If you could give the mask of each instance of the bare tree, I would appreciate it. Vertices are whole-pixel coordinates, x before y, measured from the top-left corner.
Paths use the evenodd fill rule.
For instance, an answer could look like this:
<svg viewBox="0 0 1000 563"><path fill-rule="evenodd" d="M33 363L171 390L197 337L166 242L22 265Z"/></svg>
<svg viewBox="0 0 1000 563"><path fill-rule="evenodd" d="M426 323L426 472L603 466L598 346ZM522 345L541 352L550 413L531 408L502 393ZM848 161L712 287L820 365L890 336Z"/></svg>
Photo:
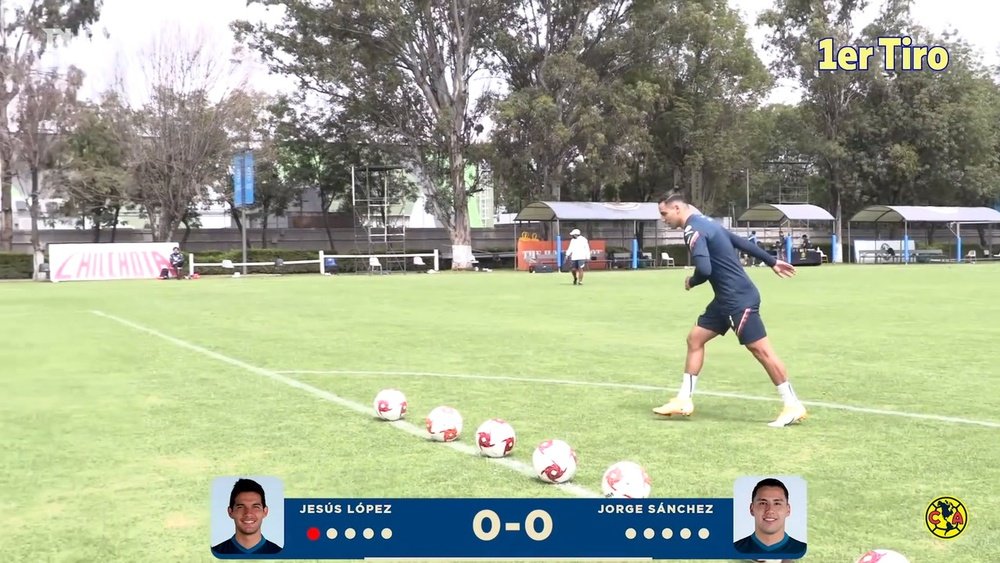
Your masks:
<svg viewBox="0 0 1000 563"><path fill-rule="evenodd" d="M11 181L13 176L13 158L14 144L10 127L10 105L20 93L25 80L43 53L50 47L46 39L46 29L68 30L75 35L85 31L98 19L101 7L101 0L32 0L27 4L9 8L0 1L0 165L2 169L0 180L0 250L11 250L13 241L13 202Z"/></svg>
<svg viewBox="0 0 1000 563"><path fill-rule="evenodd" d="M178 29L167 31L153 42L140 56L141 74L150 91L144 93L142 102L133 105L126 93L131 90L123 73L118 74L117 88L126 119L120 131L128 151L128 159L138 187L132 198L145 210L155 241L170 241L181 222L190 220L194 202L207 200L207 188L226 173L231 147L230 132L232 124L242 105L242 88L246 81L237 79L238 64L214 51L201 33L190 34Z"/></svg>
<svg viewBox="0 0 1000 563"><path fill-rule="evenodd" d="M72 65L64 75L56 71L34 72L23 81L17 101L17 130L14 137L19 158L27 165L31 180L30 205L32 249L36 254L42 251L38 230L39 202L41 195L41 174L43 170L51 169L57 153L65 142L65 135L71 126L77 104L77 93L83 81L83 72Z"/></svg>

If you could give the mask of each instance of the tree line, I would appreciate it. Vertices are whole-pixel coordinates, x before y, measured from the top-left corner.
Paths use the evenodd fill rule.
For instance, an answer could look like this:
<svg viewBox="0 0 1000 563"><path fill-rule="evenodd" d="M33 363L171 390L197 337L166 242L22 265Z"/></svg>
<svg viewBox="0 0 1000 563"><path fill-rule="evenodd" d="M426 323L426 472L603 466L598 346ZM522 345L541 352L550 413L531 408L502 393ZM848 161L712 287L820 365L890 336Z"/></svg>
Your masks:
<svg viewBox="0 0 1000 563"><path fill-rule="evenodd" d="M838 233L849 214L868 204L993 205L1000 197L1000 94L993 69L956 33L935 35L913 22L907 0L889 0L873 23L862 27L856 21L863 2L855 0L777 1L755 21L746 21L723 0L396 0L319 3L303 0L258 0L259 4L284 6L279 23L233 22L238 41L264 59L273 72L295 78L296 91L274 98L255 92L246 81L220 91L218 83L233 72L195 45L165 39L147 56L149 97L134 105L121 89L90 103L75 101L79 71L38 78L29 71L44 45L19 59L6 48L0 58L9 88L0 94L0 116L16 113L16 125L0 131L5 217L2 243L8 246L10 161L19 158L28 170L46 170L46 187L66 199L66 214L88 219L96 232L115 226L121 209L140 209L159 241L196 226L199 208L211 195L233 204L229 159L236 150L252 148L257 152L256 215L282 215L305 188L319 190L324 208L350 190L351 165L392 164L406 165L432 213L450 230L455 268L468 267L471 245L467 200L480 188L464 172L470 162L490 168L498 203L512 210L533 200L648 201L667 191L684 191L703 211L724 215L751 202L776 201L782 189L808 191L810 201L832 210ZM951 55L946 71L819 72L819 39L832 37L836 45L871 45L886 35L908 35L915 45L944 45ZM44 14L76 14L75 31L85 32L99 15L94 2L40 1ZM778 78L793 81L803 96L796 105L763 105ZM748 25L765 26L775 63L765 66L747 36ZM26 11L4 31L10 37L19 26L29 34L43 19Z"/></svg>

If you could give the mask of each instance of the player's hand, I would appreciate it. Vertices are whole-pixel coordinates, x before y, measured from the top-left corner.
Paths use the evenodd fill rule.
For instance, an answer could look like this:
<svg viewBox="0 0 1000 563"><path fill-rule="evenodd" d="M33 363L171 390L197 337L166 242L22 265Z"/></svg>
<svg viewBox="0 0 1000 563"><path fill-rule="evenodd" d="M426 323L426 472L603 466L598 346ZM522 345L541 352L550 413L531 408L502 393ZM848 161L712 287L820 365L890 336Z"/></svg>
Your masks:
<svg viewBox="0 0 1000 563"><path fill-rule="evenodd" d="M689 276L685 278L684 284L685 290L690 290L691 288L691 280L692 278L693 277Z"/></svg>
<svg viewBox="0 0 1000 563"><path fill-rule="evenodd" d="M795 267L789 263L788 263L779 259L773 267L772 265L772 269L778 277L789 278L795 275L796 271Z"/></svg>

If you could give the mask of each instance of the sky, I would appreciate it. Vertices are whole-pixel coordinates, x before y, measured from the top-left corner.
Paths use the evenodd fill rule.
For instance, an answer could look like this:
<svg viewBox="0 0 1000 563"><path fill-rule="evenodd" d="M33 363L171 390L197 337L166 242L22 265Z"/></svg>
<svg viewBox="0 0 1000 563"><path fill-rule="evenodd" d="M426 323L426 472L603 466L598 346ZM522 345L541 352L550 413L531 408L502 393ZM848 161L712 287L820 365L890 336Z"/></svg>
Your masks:
<svg viewBox="0 0 1000 563"><path fill-rule="evenodd" d="M186 34L199 34L207 40L217 61L226 61L236 43L228 24L235 19L274 19L261 6L246 6L246 0L105 0L102 14L92 38L79 38L47 55L47 62L60 66L74 64L86 73L83 96L92 99L111 85L118 69L126 69L131 91L142 92L141 52L166 31L184 30ZM1000 42L989 17L984 17L982 0L915 0L912 11L916 21L936 34L948 29L957 29L964 38L981 51L987 64L1000 65L998 54ZM749 26L752 41L765 64L773 58L764 49L767 30L756 26L756 16L773 4L773 0L730 0L730 5L741 13ZM274 93L294 89L294 82L287 78L269 75L263 64L245 66L241 76L247 76L255 88ZM793 86L780 83L769 97L768 102L794 103L799 97ZM864 14L866 23L876 16L880 3L876 1ZM10 6L27 0L0 0L0 5ZM485 86L489 79L480 81Z"/></svg>

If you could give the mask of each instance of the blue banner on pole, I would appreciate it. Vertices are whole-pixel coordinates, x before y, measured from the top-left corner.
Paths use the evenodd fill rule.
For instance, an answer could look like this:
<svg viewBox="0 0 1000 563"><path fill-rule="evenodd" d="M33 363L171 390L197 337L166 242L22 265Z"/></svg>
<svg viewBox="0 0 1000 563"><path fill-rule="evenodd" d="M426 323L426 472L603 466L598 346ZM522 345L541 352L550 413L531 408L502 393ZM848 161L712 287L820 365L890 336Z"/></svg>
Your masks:
<svg viewBox="0 0 1000 563"><path fill-rule="evenodd" d="M234 192L234 203L236 207L251 206L254 204L254 158L252 151L247 150L234 155L232 163L233 170Z"/></svg>

